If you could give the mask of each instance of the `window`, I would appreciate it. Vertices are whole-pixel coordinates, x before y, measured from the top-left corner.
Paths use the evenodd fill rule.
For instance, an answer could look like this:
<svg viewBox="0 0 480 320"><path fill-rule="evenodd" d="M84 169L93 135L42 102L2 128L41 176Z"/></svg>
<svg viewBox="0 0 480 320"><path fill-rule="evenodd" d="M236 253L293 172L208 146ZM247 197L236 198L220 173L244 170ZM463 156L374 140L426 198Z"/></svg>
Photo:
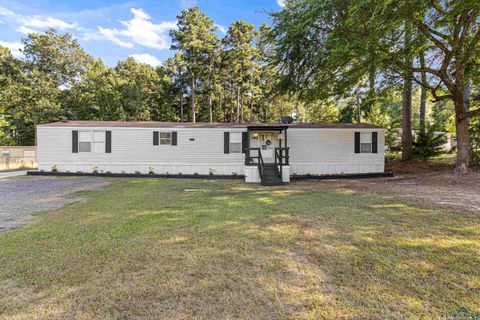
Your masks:
<svg viewBox="0 0 480 320"><path fill-rule="evenodd" d="M105 145L106 143L105 139L106 135L106 131L79 131L78 136L78 151L81 152L105 153L106 147Z"/></svg>
<svg viewBox="0 0 480 320"><path fill-rule="evenodd" d="M372 153L372 134L368 132L369 133L365 133L364 132L360 133L360 153Z"/></svg>
<svg viewBox="0 0 480 320"><path fill-rule="evenodd" d="M172 136L171 132L160 132L160 145L171 145L172 140Z"/></svg>
<svg viewBox="0 0 480 320"><path fill-rule="evenodd" d="M229 151L231 153L242 153L242 133L240 132L232 132L231 134L230 132Z"/></svg>
<svg viewBox="0 0 480 320"><path fill-rule="evenodd" d="M93 134L93 148L95 153L104 153L105 151L105 135L106 137L105 131L94 131Z"/></svg>
<svg viewBox="0 0 480 320"><path fill-rule="evenodd" d="M91 147L92 133L89 131L80 131L79 134L78 147L79 145L78 151L81 152L91 152Z"/></svg>

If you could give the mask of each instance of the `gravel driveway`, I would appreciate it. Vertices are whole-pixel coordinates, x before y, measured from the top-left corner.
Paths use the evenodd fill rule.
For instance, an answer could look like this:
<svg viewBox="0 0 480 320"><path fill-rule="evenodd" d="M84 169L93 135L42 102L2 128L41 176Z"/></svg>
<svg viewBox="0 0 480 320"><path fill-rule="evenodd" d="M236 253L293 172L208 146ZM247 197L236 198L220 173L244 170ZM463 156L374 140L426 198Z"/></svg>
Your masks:
<svg viewBox="0 0 480 320"><path fill-rule="evenodd" d="M104 178L76 177L25 177L27 178L7 179L0 179L0 232L2 232L23 226L33 218L32 214L36 212L55 209L81 199L75 192L85 190L92 190L109 184L109 180Z"/></svg>

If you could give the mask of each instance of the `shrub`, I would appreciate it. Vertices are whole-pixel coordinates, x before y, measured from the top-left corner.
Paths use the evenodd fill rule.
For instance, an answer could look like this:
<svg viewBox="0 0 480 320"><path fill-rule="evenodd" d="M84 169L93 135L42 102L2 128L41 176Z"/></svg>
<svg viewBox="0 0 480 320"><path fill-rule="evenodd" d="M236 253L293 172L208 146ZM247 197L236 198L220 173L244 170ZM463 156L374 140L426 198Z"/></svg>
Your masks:
<svg viewBox="0 0 480 320"><path fill-rule="evenodd" d="M92 169L93 174L98 174L98 167L96 166L95 165Z"/></svg>
<svg viewBox="0 0 480 320"><path fill-rule="evenodd" d="M154 168L150 166L149 168L149 172L148 173L152 175L155 174L154 169Z"/></svg>
<svg viewBox="0 0 480 320"><path fill-rule="evenodd" d="M58 169L56 164L52 166L51 172L55 173L58 172Z"/></svg>
<svg viewBox="0 0 480 320"><path fill-rule="evenodd" d="M413 148L412 152L413 156L420 159L425 160L443 153L443 146L446 142L445 134L436 132L434 127L430 125L424 133L419 133L417 141L413 143Z"/></svg>

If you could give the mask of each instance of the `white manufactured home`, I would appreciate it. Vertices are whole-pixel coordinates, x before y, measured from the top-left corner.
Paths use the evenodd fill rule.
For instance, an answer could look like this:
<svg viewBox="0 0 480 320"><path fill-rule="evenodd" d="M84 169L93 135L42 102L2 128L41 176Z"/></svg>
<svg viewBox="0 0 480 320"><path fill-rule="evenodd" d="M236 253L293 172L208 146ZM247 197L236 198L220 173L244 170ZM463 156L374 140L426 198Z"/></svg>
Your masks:
<svg viewBox="0 0 480 320"><path fill-rule="evenodd" d="M245 181L270 185L289 181L292 176L384 173L384 129L368 124L252 124L210 123L130 122L76 121L64 121L37 126L37 157L39 171L44 172L154 174L161 175L238 176L245 177Z"/></svg>

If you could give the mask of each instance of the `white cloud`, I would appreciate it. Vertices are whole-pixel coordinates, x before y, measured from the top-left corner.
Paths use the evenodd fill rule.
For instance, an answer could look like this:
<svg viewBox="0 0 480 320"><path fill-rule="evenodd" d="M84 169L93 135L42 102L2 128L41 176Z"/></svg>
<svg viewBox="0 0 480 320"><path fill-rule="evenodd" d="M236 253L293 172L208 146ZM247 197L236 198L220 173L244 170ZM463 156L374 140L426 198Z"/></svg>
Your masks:
<svg viewBox="0 0 480 320"><path fill-rule="evenodd" d="M7 16L5 17L12 16L16 16L13 12L5 8L0 6L0 16Z"/></svg>
<svg viewBox="0 0 480 320"><path fill-rule="evenodd" d="M68 23L62 20L51 17L41 18L43 17L37 16L32 16L34 17L29 17L22 19L23 21L23 25L29 27L38 28L42 29L53 28L61 30L73 29L78 25L75 23Z"/></svg>
<svg viewBox="0 0 480 320"><path fill-rule="evenodd" d="M278 5L278 6L282 7L282 8L286 6L286 1L284 0L278 0L276 1Z"/></svg>
<svg viewBox="0 0 480 320"><path fill-rule="evenodd" d="M35 33L39 32L25 26L21 26L15 29L16 31L21 33L27 35L31 33Z"/></svg>
<svg viewBox="0 0 480 320"><path fill-rule="evenodd" d="M125 41L123 41L116 36L117 33L118 35L118 30L114 29L110 29L106 28L98 27L99 33L106 39L118 45L119 46L128 48L132 48L134 45L133 43Z"/></svg>
<svg viewBox="0 0 480 320"><path fill-rule="evenodd" d="M0 39L0 45L9 49L14 57L19 58L23 57L23 53L19 50L23 49L23 44L19 42L11 42L1 41Z"/></svg>
<svg viewBox="0 0 480 320"><path fill-rule="evenodd" d="M154 24L151 20L151 18L144 10L140 9L132 8L131 11L133 15L132 19L128 21L121 21L121 23L125 28L120 30L115 28L108 28L98 27L99 32L107 39L120 46L132 48L134 43L147 47L160 50L169 48L169 31L177 26L175 22L162 22L158 24Z"/></svg>
<svg viewBox="0 0 480 320"><path fill-rule="evenodd" d="M161 64L161 61L155 57L149 54L143 53L145 54L134 54L129 56L133 58L138 62L148 64L152 66L153 67L155 67Z"/></svg>
<svg viewBox="0 0 480 320"><path fill-rule="evenodd" d="M0 16L3 16L6 20L14 25L17 25L16 31L26 34L40 31L45 29L52 28L58 29L63 31L71 29L75 29L77 27L77 23L69 23L60 19L48 16L43 16L37 15L31 16L18 14L13 12L10 10L0 6Z"/></svg>
<svg viewBox="0 0 480 320"><path fill-rule="evenodd" d="M221 33L226 34L227 32L227 28L224 26L219 24L215 24L215 25Z"/></svg>

